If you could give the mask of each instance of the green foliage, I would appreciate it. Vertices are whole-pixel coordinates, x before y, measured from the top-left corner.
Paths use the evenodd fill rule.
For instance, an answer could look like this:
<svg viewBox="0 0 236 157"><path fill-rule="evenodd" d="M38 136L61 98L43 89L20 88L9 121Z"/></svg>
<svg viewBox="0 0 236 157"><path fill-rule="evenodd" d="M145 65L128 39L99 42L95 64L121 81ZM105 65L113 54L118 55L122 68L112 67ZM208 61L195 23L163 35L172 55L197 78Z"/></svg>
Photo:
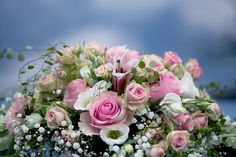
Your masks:
<svg viewBox="0 0 236 157"><path fill-rule="evenodd" d="M7 58L11 60L12 58L13 60L13 52L11 50L7 50L6 55Z"/></svg>
<svg viewBox="0 0 236 157"><path fill-rule="evenodd" d="M18 61L24 61L25 57L23 53L19 53L17 59L18 57Z"/></svg>
<svg viewBox="0 0 236 157"><path fill-rule="evenodd" d="M132 73L135 74L137 73L137 71L136 67L132 67L131 70Z"/></svg>
<svg viewBox="0 0 236 157"><path fill-rule="evenodd" d="M150 67L153 68L156 66L156 62L155 61L151 61L149 64Z"/></svg>
<svg viewBox="0 0 236 157"><path fill-rule="evenodd" d="M29 65L28 68L30 70L34 68L34 66L33 65Z"/></svg>
<svg viewBox="0 0 236 157"><path fill-rule="evenodd" d="M60 51L56 50L56 52L59 56L63 56L63 53Z"/></svg>
<svg viewBox="0 0 236 157"><path fill-rule="evenodd" d="M145 66L145 62L141 60L139 63L139 68L144 69L146 65Z"/></svg>
<svg viewBox="0 0 236 157"><path fill-rule="evenodd" d="M151 75L150 77L149 75L148 82L150 83L154 83L155 82L155 78L157 78L153 75Z"/></svg>
<svg viewBox="0 0 236 157"><path fill-rule="evenodd" d="M53 65L54 64L50 61L46 60L44 62L49 65Z"/></svg>

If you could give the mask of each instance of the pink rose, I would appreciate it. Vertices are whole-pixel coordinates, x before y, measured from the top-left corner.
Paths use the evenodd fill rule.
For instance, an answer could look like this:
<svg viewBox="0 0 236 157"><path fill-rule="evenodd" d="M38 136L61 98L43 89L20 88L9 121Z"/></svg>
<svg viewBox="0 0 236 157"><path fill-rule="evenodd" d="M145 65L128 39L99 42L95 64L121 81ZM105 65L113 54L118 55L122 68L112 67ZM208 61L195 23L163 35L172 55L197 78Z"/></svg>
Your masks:
<svg viewBox="0 0 236 157"><path fill-rule="evenodd" d="M95 69L95 74L99 77L103 77L107 75L112 72L112 65L108 63L109 64L104 64L99 66L99 67Z"/></svg>
<svg viewBox="0 0 236 157"><path fill-rule="evenodd" d="M78 97L81 92L85 92L88 88L86 84L86 81L82 79L76 79L78 80L74 80L69 83L65 91L63 102L64 100L64 104L65 103L69 105L69 107L73 109L75 107L73 106Z"/></svg>
<svg viewBox="0 0 236 157"><path fill-rule="evenodd" d="M190 59L189 60L186 65L186 67L187 71L191 74L194 79L199 79L201 77L202 73L202 69L197 60L192 58Z"/></svg>
<svg viewBox="0 0 236 157"><path fill-rule="evenodd" d="M216 103L211 103L207 108L207 113L210 119L215 120L216 120L220 117L221 113L220 106Z"/></svg>
<svg viewBox="0 0 236 157"><path fill-rule="evenodd" d="M52 75L44 75L40 77L38 83L38 85L40 92L50 92L55 89L56 89L57 85L56 78Z"/></svg>
<svg viewBox="0 0 236 157"><path fill-rule="evenodd" d="M14 134L13 133L13 122L15 118L15 115L11 114L11 115L6 116L5 121L6 127L10 135Z"/></svg>
<svg viewBox="0 0 236 157"><path fill-rule="evenodd" d="M77 59L76 52L79 50L80 46L78 45L75 46L67 47L61 49L62 54L63 54L62 56L58 55L57 56L57 62L63 64L72 64L76 62L77 62L78 58Z"/></svg>
<svg viewBox="0 0 236 157"><path fill-rule="evenodd" d="M138 52L134 50L130 50L128 49L124 46L119 46L115 47L111 47L111 48L107 50L106 55L107 53L107 57L108 63L114 64L114 67L117 62L118 59L120 64L119 72L124 73L128 71L137 64L140 58L139 54Z"/></svg>
<svg viewBox="0 0 236 157"><path fill-rule="evenodd" d="M168 143L166 141L162 141L157 144L152 146L151 152L150 153L151 157L164 157L165 155L165 151L166 151L168 147Z"/></svg>
<svg viewBox="0 0 236 157"><path fill-rule="evenodd" d="M170 65L178 64L176 65L182 64L182 60L181 59L176 52L171 51L167 51L166 53L165 51L164 60L165 65L172 66Z"/></svg>
<svg viewBox="0 0 236 157"><path fill-rule="evenodd" d="M164 157L165 155L165 150L162 148L157 147L153 147L151 150L151 154L150 152L151 157Z"/></svg>
<svg viewBox="0 0 236 157"><path fill-rule="evenodd" d="M176 123L176 126L178 130L183 130L192 131L194 127L194 122L189 112L184 112L177 115L178 116L173 117Z"/></svg>
<svg viewBox="0 0 236 157"><path fill-rule="evenodd" d="M47 122L47 126L52 129L54 129L59 126L61 126L62 121L65 121L69 126L71 123L71 121L68 116L65 110L57 106L52 106L54 107L49 108L46 113L45 118L45 119Z"/></svg>
<svg viewBox="0 0 236 157"><path fill-rule="evenodd" d="M107 46L103 44L99 44L95 42L91 42L87 45L86 46L83 53L87 56L91 53L94 53L95 52L100 54L104 54L106 50Z"/></svg>
<svg viewBox="0 0 236 157"><path fill-rule="evenodd" d="M125 99L128 104L128 108L132 110L141 109L143 109L147 103L148 101L149 95L150 97L150 93L149 89L139 84L135 83L130 83L126 88L125 95Z"/></svg>
<svg viewBox="0 0 236 157"><path fill-rule="evenodd" d="M107 127L120 125L124 123L127 119L127 111L124 105L122 105L120 100L118 96L117 97L117 93L109 91L110 92L104 92L99 96L97 98L93 103L91 106L90 110L89 108L89 112L91 119L91 125L92 125L97 128Z"/></svg>
<svg viewBox="0 0 236 157"><path fill-rule="evenodd" d="M202 113L198 112L196 114L195 112L192 116L194 123L197 128L206 128L208 125L208 115L206 113Z"/></svg>
<svg viewBox="0 0 236 157"><path fill-rule="evenodd" d="M160 80L155 82L151 84L149 84L151 98L149 100L150 102L154 102L159 99L163 98L166 94L171 93L175 93L179 95L181 95L181 90L180 83L177 77L171 72L166 71L160 75Z"/></svg>
<svg viewBox="0 0 236 157"><path fill-rule="evenodd" d="M179 152L185 149L189 142L189 136L190 136L188 132L186 131L174 131L170 132L167 136L167 140L169 144L175 151Z"/></svg>

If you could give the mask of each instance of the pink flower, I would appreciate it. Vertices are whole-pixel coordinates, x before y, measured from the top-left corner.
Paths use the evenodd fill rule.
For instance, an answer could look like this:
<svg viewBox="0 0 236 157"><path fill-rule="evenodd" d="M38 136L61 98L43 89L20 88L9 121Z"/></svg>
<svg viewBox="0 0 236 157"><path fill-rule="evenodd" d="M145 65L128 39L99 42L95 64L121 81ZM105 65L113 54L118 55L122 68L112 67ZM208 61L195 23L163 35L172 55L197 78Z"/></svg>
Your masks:
<svg viewBox="0 0 236 157"><path fill-rule="evenodd" d="M109 62L108 64L104 64L99 66L99 67L95 69L95 74L100 77L103 77L109 74L109 72L112 72L112 66Z"/></svg>
<svg viewBox="0 0 236 157"><path fill-rule="evenodd" d="M112 83L113 91L120 93L123 91L127 81L131 76L132 78L132 73L128 72L124 73L115 73L113 70L112 76L113 74L112 79Z"/></svg>
<svg viewBox="0 0 236 157"><path fill-rule="evenodd" d="M13 122L15 118L15 115L11 114L7 116L6 115L5 121L6 127L10 135L14 134L13 133Z"/></svg>
<svg viewBox="0 0 236 157"><path fill-rule="evenodd" d="M134 50L130 50L128 49L124 46L119 46L115 47L111 47L111 48L107 50L107 57L108 63L110 63L114 65L114 67L118 60L119 60L120 67L118 71L123 73L128 71L137 64L140 58L139 54L138 52Z"/></svg>
<svg viewBox="0 0 236 157"><path fill-rule="evenodd" d="M73 106L78 97L81 92L85 92L88 88L86 84L86 81L82 79L76 79L78 80L74 80L69 83L65 91L64 97L63 101L71 108L73 109L75 107Z"/></svg>
<svg viewBox="0 0 236 157"><path fill-rule="evenodd" d="M164 60L165 65L172 66L170 65L178 64L176 65L182 64L182 60L181 59L176 52L171 51L167 51L166 53L165 51Z"/></svg>
<svg viewBox="0 0 236 157"><path fill-rule="evenodd" d="M130 83L126 88L125 95L125 99L128 104L128 108L132 110L141 109L143 109L145 106L147 104L150 93L149 89L139 84L135 83Z"/></svg>
<svg viewBox="0 0 236 157"><path fill-rule="evenodd" d="M76 55L76 52L79 50L80 46L78 45L75 46L67 47L61 49L62 54L63 54L62 56L58 55L57 58L57 62L63 64L71 64L75 63L78 59Z"/></svg>
<svg viewBox="0 0 236 157"><path fill-rule="evenodd" d="M99 44L95 42L91 42L87 45L86 46L83 53L87 56L91 53L94 53L95 52L100 54L104 54L107 47L107 46L103 44Z"/></svg>
<svg viewBox="0 0 236 157"><path fill-rule="evenodd" d="M194 123L197 128L206 128L208 125L208 115L206 113L202 113L198 112L196 114L195 112L192 116Z"/></svg>
<svg viewBox="0 0 236 157"><path fill-rule="evenodd" d="M164 157L165 155L165 151L167 150L168 146L167 142L166 141L162 141L157 144L152 146L151 152L150 153L151 157Z"/></svg>
<svg viewBox="0 0 236 157"><path fill-rule="evenodd" d="M49 92L55 89L56 89L57 81L56 83L56 78L52 75L44 75L40 77L38 83L38 85L40 92Z"/></svg>
<svg viewBox="0 0 236 157"><path fill-rule="evenodd" d="M57 106L52 106L54 107L49 108L46 113L45 118L45 119L47 122L47 126L52 129L54 129L59 126L61 125L62 121L65 121L69 126L71 123L71 121L68 116L65 110Z"/></svg>
<svg viewBox="0 0 236 157"><path fill-rule="evenodd" d="M189 60L186 65L186 67L187 71L191 74L194 79L199 79L201 77L202 73L202 69L197 60L193 58L189 59Z"/></svg>
<svg viewBox="0 0 236 157"><path fill-rule="evenodd" d="M188 132L186 131L174 131L170 132L167 136L167 140L169 144L175 151L179 152L185 149L189 142L189 136L190 136Z"/></svg>
<svg viewBox="0 0 236 157"><path fill-rule="evenodd" d="M194 127L194 122L189 112L185 112L181 113L174 117L175 123L176 121L176 126L178 130L183 130L192 131Z"/></svg>
<svg viewBox="0 0 236 157"><path fill-rule="evenodd" d="M180 83L178 79L172 72L165 71L167 72L162 73L160 77L160 80L155 82L151 84L149 84L151 98L149 100L150 102L154 102L159 99L163 98L166 94L171 93L175 93L179 95L181 95L181 90Z"/></svg>
<svg viewBox="0 0 236 157"><path fill-rule="evenodd" d="M221 113L220 106L216 103L211 103L207 108L207 113L210 119L215 120L216 120L220 117Z"/></svg>
<svg viewBox="0 0 236 157"><path fill-rule="evenodd" d="M97 98L91 106L91 107L89 111L91 118L91 125L98 128L113 126L121 125L122 124L126 121L127 117L127 111L123 104L122 106L120 99L117 95L117 93L109 91L110 92L105 92L103 93L98 97Z"/></svg>

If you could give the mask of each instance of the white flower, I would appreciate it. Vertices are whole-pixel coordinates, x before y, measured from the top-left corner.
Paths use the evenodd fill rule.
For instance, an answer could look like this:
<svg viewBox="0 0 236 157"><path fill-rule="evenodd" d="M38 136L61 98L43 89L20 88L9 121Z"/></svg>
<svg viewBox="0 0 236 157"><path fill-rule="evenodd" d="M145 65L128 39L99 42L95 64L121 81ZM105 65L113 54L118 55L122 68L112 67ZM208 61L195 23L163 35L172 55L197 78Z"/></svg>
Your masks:
<svg viewBox="0 0 236 157"><path fill-rule="evenodd" d="M128 138L129 130L130 130L128 126L126 125L122 125L117 128L105 128L101 129L100 133L100 137L105 143L109 145L120 144L124 143L127 139Z"/></svg>
<svg viewBox="0 0 236 157"><path fill-rule="evenodd" d="M80 69L80 74L83 79L89 78L90 72L90 70L88 66L85 66Z"/></svg>
<svg viewBox="0 0 236 157"><path fill-rule="evenodd" d="M30 130L29 129L26 125L22 125L21 127L23 132L26 133Z"/></svg>
<svg viewBox="0 0 236 157"><path fill-rule="evenodd" d="M174 93L170 93L166 94L166 95L160 103L160 106L167 104L169 106L167 107L170 111L171 112L173 113L171 114L177 113L181 113L186 111L186 110L182 105L181 99L180 96Z"/></svg>
<svg viewBox="0 0 236 157"><path fill-rule="evenodd" d="M198 98L199 94L199 91L197 87L195 85L193 81L193 79L190 73L186 72L185 71L184 76L180 81L181 89L183 93L182 94L183 97L186 98L195 98L197 96Z"/></svg>
<svg viewBox="0 0 236 157"><path fill-rule="evenodd" d="M188 157L202 157L202 155L197 153L191 153L193 154L188 154Z"/></svg>
<svg viewBox="0 0 236 157"><path fill-rule="evenodd" d="M27 116L26 117L26 125L30 128L32 128L36 123L40 123L42 120L43 119L41 115L37 113L31 113L31 115Z"/></svg>
<svg viewBox="0 0 236 157"><path fill-rule="evenodd" d="M96 83L93 87L89 89L84 92L80 93L74 105L74 108L77 110L88 110L90 106L90 104L94 97L107 90L106 88L107 82L105 81L100 81Z"/></svg>

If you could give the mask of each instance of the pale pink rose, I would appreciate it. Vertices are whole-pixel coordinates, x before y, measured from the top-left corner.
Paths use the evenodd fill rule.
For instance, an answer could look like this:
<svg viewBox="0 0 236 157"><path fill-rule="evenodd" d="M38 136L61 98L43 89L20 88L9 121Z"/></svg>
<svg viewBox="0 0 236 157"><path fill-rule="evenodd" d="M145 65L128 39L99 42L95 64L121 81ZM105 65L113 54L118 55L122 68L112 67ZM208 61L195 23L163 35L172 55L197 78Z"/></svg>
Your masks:
<svg viewBox="0 0 236 157"><path fill-rule="evenodd" d="M160 80L158 80L153 83L148 85L150 89L150 93L151 97L149 100L150 102L154 102L159 99L163 98L166 94L171 93L175 93L179 95L181 95L181 90L180 83L177 77L171 72L166 71L160 75Z"/></svg>
<svg viewBox="0 0 236 157"><path fill-rule="evenodd" d="M211 103L207 108L207 113L210 119L215 120L216 120L220 117L221 113L220 106L216 103Z"/></svg>
<svg viewBox="0 0 236 157"><path fill-rule="evenodd" d="M57 56L57 62L63 64L72 64L76 62L77 62L78 58L77 58L76 54L80 47L79 45L75 45L77 46L73 46L62 48L61 51L63 55L62 56L58 55Z"/></svg>
<svg viewBox="0 0 236 157"><path fill-rule="evenodd" d="M146 66L149 66L152 61L154 61L156 65L155 66L154 68L152 67L153 70L158 72L160 73L165 69L164 65L163 60L162 58L154 54L151 54L147 55L143 55L142 60L145 62Z"/></svg>
<svg viewBox="0 0 236 157"><path fill-rule="evenodd" d="M170 132L167 136L167 140L170 146L177 152L179 152L185 149L187 146L189 142L189 140L190 134L186 131L174 131Z"/></svg>
<svg viewBox="0 0 236 157"><path fill-rule="evenodd" d="M162 148L157 147L153 147L151 150L151 154L150 152L151 157L164 157L165 155L165 150Z"/></svg>
<svg viewBox="0 0 236 157"><path fill-rule="evenodd" d="M97 128L110 127L120 125L124 123L127 119L127 111L124 105L122 105L117 93L110 91L108 92L104 92L98 96L91 106L91 107L89 110L90 115L91 119L91 125L92 125Z"/></svg>
<svg viewBox="0 0 236 157"><path fill-rule="evenodd" d="M107 46L103 44L101 44L94 42L89 42L91 43L87 43L89 44L85 46L83 54L84 53L87 57L90 53L94 53L95 52L100 54L104 54L107 48Z"/></svg>
<svg viewBox="0 0 236 157"><path fill-rule="evenodd" d="M112 65L108 63L109 64L104 64L99 66L99 67L95 69L95 74L100 77L102 77L106 75L110 72L112 72Z"/></svg>
<svg viewBox="0 0 236 157"><path fill-rule="evenodd" d="M170 66L176 64L178 64L176 65L182 64L182 60L181 59L176 52L171 51L167 51L166 53L165 51L164 60L165 65Z"/></svg>
<svg viewBox="0 0 236 157"><path fill-rule="evenodd" d="M125 99L128 105L128 108L132 110L141 109L143 109L147 103L150 95L150 93L149 89L139 84L135 83L131 83L126 87L125 94Z"/></svg>
<svg viewBox="0 0 236 157"><path fill-rule="evenodd" d="M50 92L55 89L56 89L57 85L56 78L52 75L44 75L40 77L38 83L38 85L40 92Z"/></svg>
<svg viewBox="0 0 236 157"><path fill-rule="evenodd" d="M6 127L10 135L14 134L13 133L13 122L15 118L15 115L13 114L9 114L11 115L6 116L5 121Z"/></svg>
<svg viewBox="0 0 236 157"><path fill-rule="evenodd" d="M195 112L192 116L194 123L197 128L206 128L208 125L208 115L206 113L202 113L198 112L196 114Z"/></svg>
<svg viewBox="0 0 236 157"><path fill-rule="evenodd" d="M124 46L118 46L116 47L112 47L108 49L106 53L108 62L109 63L113 64L115 67L115 65L119 59L119 61L120 67L118 71L122 73L124 73L128 71L138 63L137 61L139 61L140 57L138 52L134 50L130 50L128 49Z"/></svg>
<svg viewBox="0 0 236 157"><path fill-rule="evenodd" d="M157 73L162 73L165 69L164 65L160 63L157 63L155 67L154 66L153 70L159 72Z"/></svg>
<svg viewBox="0 0 236 157"><path fill-rule="evenodd" d="M45 120L47 121L47 126L52 129L54 129L59 126L61 126L62 121L65 121L69 126L71 123L71 121L68 116L66 111L64 109L57 106L53 106L53 107L48 108L45 116Z"/></svg>
<svg viewBox="0 0 236 157"><path fill-rule="evenodd" d="M165 141L163 140L157 144L153 145L150 153L151 157L164 157L165 155L165 151L166 151L168 147L168 143Z"/></svg>
<svg viewBox="0 0 236 157"><path fill-rule="evenodd" d="M78 97L80 93L85 92L88 88L86 84L86 81L82 79L76 79L78 80L74 80L69 83L65 91L64 98L63 100L65 104L66 104L71 108L73 109L75 107L73 106Z"/></svg>
<svg viewBox="0 0 236 157"><path fill-rule="evenodd" d="M193 58L192 58L190 59L189 59L186 65L186 67L187 71L191 74L194 79L199 79L201 77L202 73L202 69L197 60Z"/></svg>
<svg viewBox="0 0 236 157"><path fill-rule="evenodd" d="M174 117L172 118L175 120L177 129L180 130L185 130L189 131L189 132L193 130L194 126L194 122L189 112L185 112L181 113Z"/></svg>

